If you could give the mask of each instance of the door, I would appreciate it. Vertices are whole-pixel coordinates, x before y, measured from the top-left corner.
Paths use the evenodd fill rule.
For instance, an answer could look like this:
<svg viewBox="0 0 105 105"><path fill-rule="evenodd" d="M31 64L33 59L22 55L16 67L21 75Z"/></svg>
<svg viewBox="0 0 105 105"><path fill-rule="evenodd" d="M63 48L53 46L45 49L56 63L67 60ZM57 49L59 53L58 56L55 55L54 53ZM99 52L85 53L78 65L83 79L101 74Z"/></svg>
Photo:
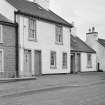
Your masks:
<svg viewBox="0 0 105 105"><path fill-rule="evenodd" d="M35 51L35 59L34 57L35 65L35 75L37 76L41 75L41 51Z"/></svg>
<svg viewBox="0 0 105 105"><path fill-rule="evenodd" d="M2 67L3 63L3 58L2 60L3 56L3 52L1 50L0 53L0 72L3 72L3 65Z"/></svg>
<svg viewBox="0 0 105 105"><path fill-rule="evenodd" d="M73 53L71 56L71 73L74 73L75 67L75 55Z"/></svg>
<svg viewBox="0 0 105 105"><path fill-rule="evenodd" d="M77 72L80 72L81 70L81 57L79 53L77 55Z"/></svg>
<svg viewBox="0 0 105 105"><path fill-rule="evenodd" d="M32 76L32 73L31 62L32 64L31 59L31 50L24 50L24 76Z"/></svg>

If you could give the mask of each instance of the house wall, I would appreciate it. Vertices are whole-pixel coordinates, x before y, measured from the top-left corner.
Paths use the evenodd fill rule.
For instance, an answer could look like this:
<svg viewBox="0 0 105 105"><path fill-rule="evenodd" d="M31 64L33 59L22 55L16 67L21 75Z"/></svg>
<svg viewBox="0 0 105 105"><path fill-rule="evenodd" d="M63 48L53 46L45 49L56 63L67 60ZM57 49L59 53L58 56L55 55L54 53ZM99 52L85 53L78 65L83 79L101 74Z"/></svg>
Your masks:
<svg viewBox="0 0 105 105"><path fill-rule="evenodd" d="M40 50L42 54L42 74L48 74L65 73L70 73L70 31L68 27L63 27L63 45L57 45L55 42L55 38L56 34L55 31L56 27L55 29L55 24L48 23L40 20L41 21L37 20L36 19L37 29L37 42L33 41L29 41L28 38L28 17L24 17L19 15L17 17L17 21L19 24L19 52L20 56L19 57L20 61L19 65L20 69L19 67L20 75L24 74L23 73L23 68L24 70L23 63L23 53L24 49L28 49L32 51L32 69L33 75L35 74L34 61L34 51L36 50ZM57 61L57 68L55 69L51 69L50 66L50 52L52 51L56 51ZM62 69L62 54L63 52L67 52L68 56L68 65L67 69ZM24 29L23 28L24 24L25 26L25 32L23 32Z"/></svg>
<svg viewBox="0 0 105 105"><path fill-rule="evenodd" d="M0 73L0 77L15 77L16 75L16 45L15 47L16 43L16 36L15 27L3 25L3 43L0 43L0 49L4 50L3 51L3 56L4 54L3 59L4 63L3 61L4 65L3 66L4 72L2 72Z"/></svg>
<svg viewBox="0 0 105 105"><path fill-rule="evenodd" d="M97 63L101 64L100 65L100 69L104 71L105 71L105 47L101 45L101 44L97 42L96 46L97 58Z"/></svg>
<svg viewBox="0 0 105 105"><path fill-rule="evenodd" d="M87 35L86 42L88 45L96 51L96 56L97 60L96 58L97 63L101 64L100 65L100 69L104 71L105 71L105 47L101 45L98 41L98 35L94 36L91 34L89 35Z"/></svg>
<svg viewBox="0 0 105 105"><path fill-rule="evenodd" d="M88 68L87 65L87 53L81 53L81 72L92 71L97 71L96 68L96 54L93 54L92 52L92 59L91 57L92 61L92 68Z"/></svg>
<svg viewBox="0 0 105 105"><path fill-rule="evenodd" d="M0 0L0 13L6 17L13 22L14 22L14 11L16 11L16 8L15 8L11 5L5 0Z"/></svg>

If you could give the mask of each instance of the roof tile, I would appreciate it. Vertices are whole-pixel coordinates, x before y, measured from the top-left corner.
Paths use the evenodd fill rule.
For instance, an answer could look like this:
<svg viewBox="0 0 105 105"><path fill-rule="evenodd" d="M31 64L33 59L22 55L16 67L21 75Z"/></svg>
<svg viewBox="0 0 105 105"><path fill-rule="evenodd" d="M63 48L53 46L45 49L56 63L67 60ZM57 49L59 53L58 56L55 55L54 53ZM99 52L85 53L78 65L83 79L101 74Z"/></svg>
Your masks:
<svg viewBox="0 0 105 105"><path fill-rule="evenodd" d="M31 15L42 18L43 19L44 19L58 23L71 27L72 27L72 25L59 16L55 14L55 13L50 10L47 10L42 7L36 3L25 0L7 0L10 4L16 8L19 12Z"/></svg>
<svg viewBox="0 0 105 105"><path fill-rule="evenodd" d="M71 51L84 52L91 53L95 53L95 51L91 48L83 41L78 37L76 36L71 35L71 48L72 50Z"/></svg>

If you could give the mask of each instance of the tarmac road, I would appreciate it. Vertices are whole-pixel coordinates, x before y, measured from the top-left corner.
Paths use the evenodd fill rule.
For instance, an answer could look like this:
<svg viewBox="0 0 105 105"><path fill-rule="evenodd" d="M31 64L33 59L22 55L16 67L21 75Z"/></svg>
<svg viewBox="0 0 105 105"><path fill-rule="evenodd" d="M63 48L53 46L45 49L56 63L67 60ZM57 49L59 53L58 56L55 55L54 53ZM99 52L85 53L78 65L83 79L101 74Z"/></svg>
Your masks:
<svg viewBox="0 0 105 105"><path fill-rule="evenodd" d="M68 86L54 87L52 88L39 91L35 90L24 92L19 94L7 95L0 97L0 105L105 105L105 82L104 78L97 78L97 80L100 79L99 82L90 84L83 83L82 85L74 86ZM87 78L88 76L86 75L87 80L89 79L89 81L95 81L93 80L97 77L92 75L92 78ZM84 80L85 76L85 74L83 78ZM101 77L101 75L99 76ZM84 84L86 85L83 85Z"/></svg>

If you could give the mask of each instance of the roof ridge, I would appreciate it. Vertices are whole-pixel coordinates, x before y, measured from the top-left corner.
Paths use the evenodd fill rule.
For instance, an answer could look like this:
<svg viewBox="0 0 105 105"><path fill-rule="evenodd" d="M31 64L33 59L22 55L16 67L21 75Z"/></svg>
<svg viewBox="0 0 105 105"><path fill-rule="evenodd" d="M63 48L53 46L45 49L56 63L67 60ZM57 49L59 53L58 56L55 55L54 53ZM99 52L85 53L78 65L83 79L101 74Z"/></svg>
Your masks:
<svg viewBox="0 0 105 105"><path fill-rule="evenodd" d="M53 12L53 11L49 9L49 10L44 9L43 7L36 3L25 0L6 0L6 1L18 10L20 10L15 13L26 15L28 16L32 16L35 17L39 19L39 18L43 20L51 22L56 24L60 24L68 27L73 27L72 24L71 24L61 17ZM40 9L41 8L43 9Z"/></svg>

